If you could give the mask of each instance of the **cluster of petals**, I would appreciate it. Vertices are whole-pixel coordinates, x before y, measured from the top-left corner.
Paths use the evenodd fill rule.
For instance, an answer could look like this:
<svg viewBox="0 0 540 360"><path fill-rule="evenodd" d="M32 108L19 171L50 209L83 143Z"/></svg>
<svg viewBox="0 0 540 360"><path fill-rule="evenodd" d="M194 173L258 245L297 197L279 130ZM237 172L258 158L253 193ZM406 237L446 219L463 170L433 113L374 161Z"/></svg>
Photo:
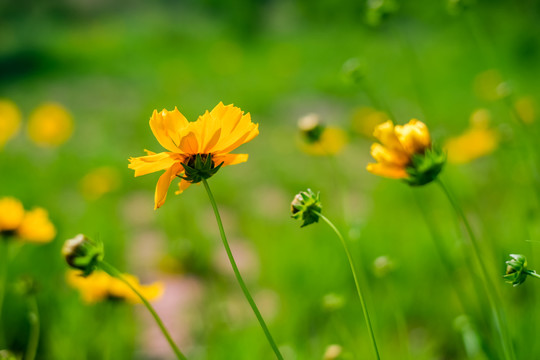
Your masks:
<svg viewBox="0 0 540 360"><path fill-rule="evenodd" d="M83 300L88 303L94 303L110 299L122 300L131 303L141 303L140 299L125 283L101 270L97 270L88 276L84 277L80 275L80 271L74 270L70 270L67 274L67 281L71 286L79 291ZM164 291L164 284L157 282L147 285L141 285L138 278L129 274L122 274L123 278L127 281L140 293L149 301L155 300L161 297Z"/></svg>
<svg viewBox="0 0 540 360"><path fill-rule="evenodd" d="M46 243L52 241L56 235L56 230L54 226L50 221L46 210L42 208L35 208L29 211L25 211L21 202L13 197L0 198L0 234L4 234L15 235L18 240L37 243Z"/></svg>
<svg viewBox="0 0 540 360"><path fill-rule="evenodd" d="M422 122L412 118L407 125L395 125L389 120L377 126L374 131L373 135L381 143L374 143L371 148L371 155L378 162L368 164L367 169L371 173L389 178L402 179L408 177L407 168L411 165L413 156L417 154L423 154L425 150L431 146L431 141L429 131L426 125Z"/></svg>
<svg viewBox="0 0 540 360"><path fill-rule="evenodd" d="M154 111L150 120L150 127L154 135L163 148L169 151L157 153L146 150L147 156L130 158L129 168L135 170L135 177L159 171L165 171L158 180L155 192L155 210L164 204L169 186L176 177L182 177L184 173L183 163L187 163L189 159L198 154L205 155L211 155L215 166L222 164L222 166L233 165L247 161L248 154L233 154L229 153L241 145L250 141L258 135L258 124L252 123L250 113L244 114L241 109L232 105L225 106L221 101L212 111L207 111L194 122L190 122L176 109L169 111L164 109L160 112ZM179 183L177 194L181 193L192 184L183 178Z"/></svg>

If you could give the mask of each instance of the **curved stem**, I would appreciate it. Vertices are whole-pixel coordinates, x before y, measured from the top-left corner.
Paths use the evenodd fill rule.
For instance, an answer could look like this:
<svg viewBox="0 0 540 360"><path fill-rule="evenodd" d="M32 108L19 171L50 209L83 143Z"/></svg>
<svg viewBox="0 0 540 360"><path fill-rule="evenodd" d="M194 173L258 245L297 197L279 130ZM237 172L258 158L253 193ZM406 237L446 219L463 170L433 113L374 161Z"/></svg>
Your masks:
<svg viewBox="0 0 540 360"><path fill-rule="evenodd" d="M206 179L202 180L213 208L223 243L236 278L243 292L255 315L266 337L276 356L279 360L283 360L283 358L263 318L246 285L243 280L236 263L227 240L217 205Z"/></svg>
<svg viewBox="0 0 540 360"><path fill-rule="evenodd" d="M28 300L29 308L30 333L25 356L24 359L27 360L34 360L36 355L39 343L40 331L40 322L38 306L37 301L35 295L30 295Z"/></svg>
<svg viewBox="0 0 540 360"><path fill-rule="evenodd" d="M178 359L183 360L187 360L186 358L175 344L170 335L159 316L151 305L146 299L130 282L126 280L123 276L116 268L104 261L100 262L100 267L105 271L112 276L117 278L128 286L140 299L154 318L173 351Z"/></svg>
<svg viewBox="0 0 540 360"><path fill-rule="evenodd" d="M501 342L505 359L515 359L512 347L504 322L504 315L503 310L497 305L501 303L497 297L494 285L489 279L487 268L482 258L481 254L480 247L469 222L463 211L449 190L441 180L437 178L437 182L445 194L456 213L463 223L470 239L474 255L479 265L481 278L484 283L486 293L493 315L496 328L501 340Z"/></svg>
<svg viewBox="0 0 540 360"><path fill-rule="evenodd" d="M536 271L532 270L527 270L526 273L531 276L538 278L540 278L540 274L536 273Z"/></svg>
<svg viewBox="0 0 540 360"><path fill-rule="evenodd" d="M317 215L329 225L338 237L346 253L352 273L354 280L356 288L361 304L366 323L371 339L376 358L380 360L380 357L374 333L372 327L371 322L367 308L361 288L358 279L354 263L347 244L339 231L331 221L319 212L314 211Z"/></svg>

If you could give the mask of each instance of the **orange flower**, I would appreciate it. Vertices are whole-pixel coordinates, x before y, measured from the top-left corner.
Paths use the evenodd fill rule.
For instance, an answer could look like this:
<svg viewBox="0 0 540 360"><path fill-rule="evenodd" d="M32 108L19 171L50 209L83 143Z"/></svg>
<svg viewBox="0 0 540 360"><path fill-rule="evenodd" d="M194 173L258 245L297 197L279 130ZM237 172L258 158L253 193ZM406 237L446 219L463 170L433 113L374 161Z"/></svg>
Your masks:
<svg viewBox="0 0 540 360"><path fill-rule="evenodd" d="M172 111L162 110L159 114L155 109L150 120L151 130L158 141L168 152L156 153L146 150L148 155L129 159L129 168L135 170L135 177L158 171L165 170L158 181L155 193L155 210L164 204L169 186L176 176L182 178L179 184L179 189L175 194L180 194L194 182L199 182L185 176L185 165L194 167L198 155L205 162L209 157L212 162L212 169L217 170L221 166L233 165L247 161L248 154L231 154L229 153L241 145L250 141L258 135L258 124L252 123L250 114L244 114L241 109L232 105L225 106L221 101L211 112L207 111L194 122L189 122L176 108Z"/></svg>
<svg viewBox="0 0 540 360"><path fill-rule="evenodd" d="M34 208L33 210L25 212L22 222L16 230L17 236L24 241L38 243L46 243L52 241L56 235L56 230L54 226L49 220L47 211L41 208Z"/></svg>
<svg viewBox="0 0 540 360"><path fill-rule="evenodd" d="M424 153L426 149L431 148L431 141L429 131L425 124L413 118L408 124L402 126L393 124L390 120L376 127L373 134L381 143L374 143L371 148L371 154L377 162L368 164L367 170L374 174L395 179L402 179L410 177L406 170L412 163L412 159L414 155Z"/></svg>

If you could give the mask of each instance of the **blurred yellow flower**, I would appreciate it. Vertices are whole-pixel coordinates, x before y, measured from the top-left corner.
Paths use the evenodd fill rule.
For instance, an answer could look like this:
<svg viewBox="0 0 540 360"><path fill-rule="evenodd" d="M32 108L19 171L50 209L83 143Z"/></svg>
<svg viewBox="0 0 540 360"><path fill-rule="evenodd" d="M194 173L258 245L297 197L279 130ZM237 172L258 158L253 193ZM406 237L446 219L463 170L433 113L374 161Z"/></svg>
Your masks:
<svg viewBox="0 0 540 360"><path fill-rule="evenodd" d="M485 109L479 109L472 113L470 120L470 127L462 134L456 137L447 140L445 146L448 156L448 162L459 164L467 163L478 158L492 153L498 146L500 135L495 129L489 129L490 116L489 111Z"/></svg>
<svg viewBox="0 0 540 360"><path fill-rule="evenodd" d="M119 188L121 182L120 175L117 169L113 167L104 166L99 168L94 169L87 174L81 179L80 184L81 191L84 197L89 200L95 200L106 194Z"/></svg>
<svg viewBox="0 0 540 360"><path fill-rule="evenodd" d="M413 118L408 124L402 126L393 124L390 120L376 127L373 134L381 143L374 143L371 148L371 155L378 162L367 164L367 170L371 173L382 176L397 179L409 178L406 168L411 165L413 156L417 154L423 154L431 145L431 141L429 131L425 124Z"/></svg>
<svg viewBox="0 0 540 360"><path fill-rule="evenodd" d="M182 177L177 194L181 193L193 183L202 180L186 175L186 169L205 170L206 178L210 176L222 166L233 165L247 161L248 154L231 154L229 153L241 145L250 141L258 135L258 124L252 123L250 113L244 114L241 109L232 105L225 106L221 101L211 112L207 111L194 122L189 122L176 108L172 111L163 110L158 113L155 109L150 121L150 126L154 135L158 141L168 152L156 153L146 150L148 155L129 159L129 168L135 170L135 177L158 171L165 170L158 181L155 193L155 210L164 204L170 183L177 177ZM209 159L212 163L207 169L199 168L201 158L205 164Z"/></svg>
<svg viewBox="0 0 540 360"><path fill-rule="evenodd" d="M383 111L379 111L371 107L361 107L355 110L352 116L351 123L352 129L356 134L372 138L373 134L373 129L378 125L388 120L389 118L387 114Z"/></svg>
<svg viewBox="0 0 540 360"><path fill-rule="evenodd" d="M522 121L527 124L530 124L534 122L536 117L536 104L532 96L525 96L517 99L514 104L515 109L519 116Z"/></svg>
<svg viewBox="0 0 540 360"><path fill-rule="evenodd" d="M47 211L41 208L34 208L34 209L25 213L21 225L16 229L16 233L21 240L29 242L40 243L46 243L52 241L56 235L56 230L54 226L49 220Z"/></svg>
<svg viewBox="0 0 540 360"><path fill-rule="evenodd" d="M30 117L27 130L31 140L40 146L47 147L55 147L60 145L67 141L72 134L74 126L72 116L64 107L59 104L53 103L45 103L34 110Z"/></svg>
<svg viewBox="0 0 540 360"><path fill-rule="evenodd" d="M88 303L94 303L107 300L122 300L134 304L142 302L139 298L125 283L101 270L97 270L86 277L81 276L81 272L76 270L70 270L67 274L67 281L71 286L79 291L84 301ZM149 285L141 285L137 277L129 274L122 274L123 277L149 301L160 299L164 291L164 286L160 281Z"/></svg>
<svg viewBox="0 0 540 360"><path fill-rule="evenodd" d="M22 203L18 200L12 197L5 197L0 199L0 232L7 231L12 231L18 228L21 224L23 220L24 214L24 209Z"/></svg>
<svg viewBox="0 0 540 360"><path fill-rule="evenodd" d="M311 155L317 155L321 156L334 155L340 152L347 143L347 135L342 129L335 127L331 127L323 125L321 122L318 114L312 113L299 119L298 126L302 136L302 141L300 146L303 151Z"/></svg>
<svg viewBox="0 0 540 360"><path fill-rule="evenodd" d="M9 100L3 99L0 102L0 150L5 144L5 143L15 135L19 129L21 121L21 113L15 103Z"/></svg>

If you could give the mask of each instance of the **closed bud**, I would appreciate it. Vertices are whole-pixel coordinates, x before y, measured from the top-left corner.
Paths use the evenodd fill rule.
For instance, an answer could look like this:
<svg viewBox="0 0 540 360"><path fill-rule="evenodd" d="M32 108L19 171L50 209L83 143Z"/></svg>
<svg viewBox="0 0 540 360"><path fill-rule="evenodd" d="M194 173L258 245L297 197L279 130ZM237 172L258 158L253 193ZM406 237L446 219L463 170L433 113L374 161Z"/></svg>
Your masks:
<svg viewBox="0 0 540 360"><path fill-rule="evenodd" d="M320 202L320 193L315 194L311 189L307 189L306 191L302 191L295 196L291 204L291 217L295 219L300 219L304 221L301 227L307 226L312 223L318 222L319 218L319 215L322 210L322 206Z"/></svg>
<svg viewBox="0 0 540 360"><path fill-rule="evenodd" d="M419 186L427 184L435 180L442 170L447 160L447 155L443 150L437 147L431 147L433 148L426 149L424 153L413 155L411 164L405 169L409 177L404 179L405 182L412 186Z"/></svg>
<svg viewBox="0 0 540 360"><path fill-rule="evenodd" d="M104 254L103 244L100 242L94 242L82 234L80 234L75 237L66 241L62 249L62 254L70 267L77 269L82 270L82 276L88 276L98 267L99 263L103 260Z"/></svg>
<svg viewBox="0 0 540 360"><path fill-rule="evenodd" d="M318 114L314 113L310 113L302 117L298 120L298 127L305 141L309 143L314 143L319 141L325 129L325 125L321 122Z"/></svg>
<svg viewBox="0 0 540 360"><path fill-rule="evenodd" d="M527 267L527 261L525 255L516 254L512 254L509 256L513 259L506 261L507 266L506 269L506 274L503 276L507 283L511 283L514 287L519 285L523 283L526 279L528 274Z"/></svg>

